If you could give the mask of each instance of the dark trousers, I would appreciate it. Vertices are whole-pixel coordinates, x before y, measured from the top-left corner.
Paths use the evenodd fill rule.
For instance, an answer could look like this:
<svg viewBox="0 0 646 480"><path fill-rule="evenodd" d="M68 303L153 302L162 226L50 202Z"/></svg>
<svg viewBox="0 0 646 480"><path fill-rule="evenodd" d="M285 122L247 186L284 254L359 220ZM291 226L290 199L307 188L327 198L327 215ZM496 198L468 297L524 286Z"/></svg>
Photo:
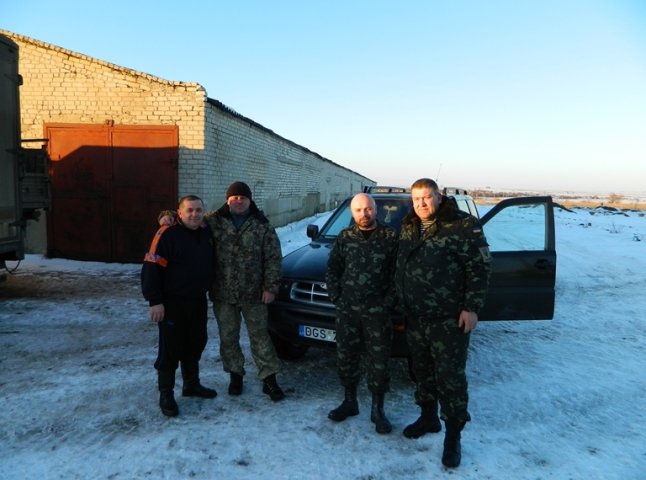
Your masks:
<svg viewBox="0 0 646 480"><path fill-rule="evenodd" d="M164 371L176 371L179 362L197 365L207 342L207 302L206 298L174 300L164 303L165 315L164 320L158 324L159 332L159 341L158 356L154 365L157 370Z"/></svg>

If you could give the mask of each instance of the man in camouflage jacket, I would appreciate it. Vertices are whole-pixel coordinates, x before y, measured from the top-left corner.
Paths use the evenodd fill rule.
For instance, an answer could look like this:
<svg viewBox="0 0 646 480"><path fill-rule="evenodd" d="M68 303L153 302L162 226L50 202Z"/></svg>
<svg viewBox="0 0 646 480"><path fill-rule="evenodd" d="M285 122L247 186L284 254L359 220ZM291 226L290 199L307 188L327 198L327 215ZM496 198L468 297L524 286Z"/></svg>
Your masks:
<svg viewBox="0 0 646 480"><path fill-rule="evenodd" d="M231 375L229 394L238 395L242 390L242 378L245 373L244 359L239 340L242 314L249 336L252 355L258 369L258 376L263 382L263 392L269 395L273 401L284 399L284 393L276 383L276 374L279 370L279 361L267 328L267 305L273 301L279 289L281 261L282 257L280 242L275 230L253 201L250 188L244 182L233 182L226 191L227 202L213 214L206 215L206 219L213 232L215 243L215 281L209 295L214 303L214 309L220 332L220 351L224 370Z"/></svg>
<svg viewBox="0 0 646 480"><path fill-rule="evenodd" d="M367 367L368 388L372 394L371 422L375 423L377 433L390 433L392 427L383 410L384 394L389 391L389 375L388 362L390 355L392 328L390 313L393 301L392 281L397 248L397 234L395 230L378 222L376 218L376 207L374 199L367 194L359 193L352 199L350 208L355 224L341 231L334 244L328 262L326 277L327 289L331 300L336 306L336 333L338 374L345 389L345 398L342 404L327 415L336 422L358 414L357 385L359 380L361 353L364 346L368 358Z"/></svg>
<svg viewBox="0 0 646 480"><path fill-rule="evenodd" d="M446 431L442 461L446 467L457 467L461 461L460 432L469 419L467 381L465 372L470 333L477 325L479 311L484 304L490 271L490 256L487 243L478 219L458 209L455 201L442 196L436 183L429 179L420 179L413 184L411 190L413 209L402 222L395 278L395 283L400 304L407 320L407 337L417 386L415 396L416 401L421 407L422 413L418 420L405 428L404 435L409 438L417 438L429 432L438 432L442 429L437 414L437 405L439 400Z"/></svg>

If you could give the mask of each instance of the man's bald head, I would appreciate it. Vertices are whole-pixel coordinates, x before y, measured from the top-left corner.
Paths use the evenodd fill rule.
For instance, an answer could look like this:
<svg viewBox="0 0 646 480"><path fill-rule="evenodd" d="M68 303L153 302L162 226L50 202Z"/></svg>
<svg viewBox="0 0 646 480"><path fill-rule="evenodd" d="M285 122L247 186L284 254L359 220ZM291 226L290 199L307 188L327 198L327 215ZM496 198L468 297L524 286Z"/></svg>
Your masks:
<svg viewBox="0 0 646 480"><path fill-rule="evenodd" d="M354 196L350 205L352 217L360 230L371 230L377 227L376 212L376 204L374 199L370 195L363 193L359 193Z"/></svg>

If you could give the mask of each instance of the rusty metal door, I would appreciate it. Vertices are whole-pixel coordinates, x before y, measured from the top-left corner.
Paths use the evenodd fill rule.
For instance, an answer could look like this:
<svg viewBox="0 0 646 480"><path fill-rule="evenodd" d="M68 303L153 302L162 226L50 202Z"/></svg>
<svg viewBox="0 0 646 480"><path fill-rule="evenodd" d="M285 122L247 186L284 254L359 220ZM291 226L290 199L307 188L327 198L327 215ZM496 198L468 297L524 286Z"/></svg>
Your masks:
<svg viewBox="0 0 646 480"><path fill-rule="evenodd" d="M178 128L173 126L59 125L48 124L45 129L51 161L52 205L48 217L48 252L50 256L84 260L124 262L140 262L157 227L156 218L159 210L174 206L177 200Z"/></svg>

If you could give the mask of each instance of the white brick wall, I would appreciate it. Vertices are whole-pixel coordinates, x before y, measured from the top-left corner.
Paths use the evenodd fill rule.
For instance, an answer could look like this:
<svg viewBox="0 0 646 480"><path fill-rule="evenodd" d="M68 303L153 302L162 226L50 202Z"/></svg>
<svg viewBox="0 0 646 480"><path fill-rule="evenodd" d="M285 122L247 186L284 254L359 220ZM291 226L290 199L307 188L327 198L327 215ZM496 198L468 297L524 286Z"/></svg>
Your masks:
<svg viewBox="0 0 646 480"><path fill-rule="evenodd" d="M277 135L270 130L232 111L218 101L207 98L205 89L200 84L169 81L93 58L7 31L0 31L19 45L19 72L23 78L20 94L22 138L43 138L45 123L102 124L109 121L117 125L175 125L179 127L179 196L191 193L200 195L210 208L218 208L224 201L224 195L228 184L235 180L245 181L252 188L254 199L277 227L315 212L332 208L338 200L374 182ZM318 199L316 208L311 205L313 197Z"/></svg>
<svg viewBox="0 0 646 480"><path fill-rule="evenodd" d="M207 162L212 166L205 193L209 206L216 207L222 205L227 186L234 180L245 181L251 188L255 201L275 225L282 225L314 213L331 209L349 194L359 191L366 185L374 185L373 181L316 154L303 147L283 138L259 124L234 112L219 102L209 99L206 111ZM318 199L314 204L312 198Z"/></svg>

